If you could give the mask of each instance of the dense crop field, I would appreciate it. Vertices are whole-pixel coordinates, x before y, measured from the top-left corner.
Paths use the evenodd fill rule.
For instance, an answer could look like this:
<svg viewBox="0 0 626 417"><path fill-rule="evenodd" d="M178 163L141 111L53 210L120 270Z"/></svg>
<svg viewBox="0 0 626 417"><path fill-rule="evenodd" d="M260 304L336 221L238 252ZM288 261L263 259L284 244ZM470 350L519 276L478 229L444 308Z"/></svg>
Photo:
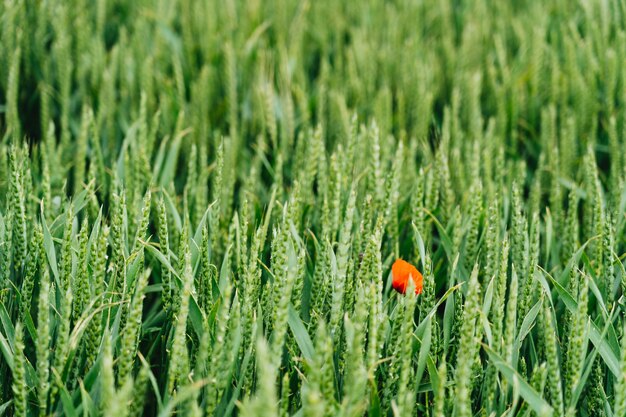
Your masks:
<svg viewBox="0 0 626 417"><path fill-rule="evenodd" d="M374 0L352 1L320 0L7 0L0 2L0 416L370 416L612 416L626 417L626 240L626 4L621 0ZM414 271L396 259L406 259L424 275L421 283L397 286L398 273Z"/></svg>

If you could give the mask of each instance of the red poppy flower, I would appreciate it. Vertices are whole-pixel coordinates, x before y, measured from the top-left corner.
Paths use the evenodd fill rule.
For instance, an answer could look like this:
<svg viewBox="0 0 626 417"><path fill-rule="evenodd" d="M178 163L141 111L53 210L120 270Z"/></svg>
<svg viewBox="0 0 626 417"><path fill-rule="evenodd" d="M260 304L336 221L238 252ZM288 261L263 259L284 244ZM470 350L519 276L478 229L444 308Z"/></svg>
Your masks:
<svg viewBox="0 0 626 417"><path fill-rule="evenodd" d="M423 276L413 265L401 259L397 259L392 266L392 274L393 276L392 287L400 293L405 294L410 277L412 279L415 286L415 294L419 294L422 292L423 284Z"/></svg>

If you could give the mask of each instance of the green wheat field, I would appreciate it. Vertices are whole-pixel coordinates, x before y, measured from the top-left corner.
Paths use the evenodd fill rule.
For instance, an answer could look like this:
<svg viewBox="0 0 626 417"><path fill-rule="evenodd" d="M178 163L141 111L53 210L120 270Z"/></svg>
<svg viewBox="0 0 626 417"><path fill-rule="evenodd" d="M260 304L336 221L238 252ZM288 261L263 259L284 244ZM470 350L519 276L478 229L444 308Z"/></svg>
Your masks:
<svg viewBox="0 0 626 417"><path fill-rule="evenodd" d="M4 0L0 2L0 416L35 417L239 416L354 417L626 416L626 0ZM420 294L395 292L391 265L398 259L409 261L424 275Z"/></svg>

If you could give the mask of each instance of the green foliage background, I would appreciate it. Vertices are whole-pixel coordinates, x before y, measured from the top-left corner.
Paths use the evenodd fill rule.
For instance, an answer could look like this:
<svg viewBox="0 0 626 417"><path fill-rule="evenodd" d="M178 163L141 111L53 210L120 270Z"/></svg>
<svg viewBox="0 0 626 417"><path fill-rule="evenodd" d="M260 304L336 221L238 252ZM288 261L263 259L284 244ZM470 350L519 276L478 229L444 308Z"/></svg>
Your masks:
<svg viewBox="0 0 626 417"><path fill-rule="evenodd" d="M240 416L626 416L626 339L624 335L626 163L626 5L623 1L373 0L354 1L236 0L9 0L0 2L0 416L139 416L143 415ZM413 263L424 273L424 290L418 297L391 291L390 266L398 256Z"/></svg>

